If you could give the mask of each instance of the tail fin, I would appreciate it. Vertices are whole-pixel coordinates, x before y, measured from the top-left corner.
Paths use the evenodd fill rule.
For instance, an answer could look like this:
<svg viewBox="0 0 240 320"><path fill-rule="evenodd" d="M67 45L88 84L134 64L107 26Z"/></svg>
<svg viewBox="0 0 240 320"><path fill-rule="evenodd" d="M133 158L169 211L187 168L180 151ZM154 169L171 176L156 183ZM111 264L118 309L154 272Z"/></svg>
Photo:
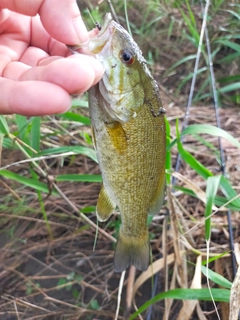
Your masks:
<svg viewBox="0 0 240 320"><path fill-rule="evenodd" d="M120 231L114 258L114 266L115 272L121 272L128 268L131 265L135 265L136 269L144 271L148 268L150 252L149 251L149 242L148 231L144 232L144 233L137 236L132 236L126 235Z"/></svg>

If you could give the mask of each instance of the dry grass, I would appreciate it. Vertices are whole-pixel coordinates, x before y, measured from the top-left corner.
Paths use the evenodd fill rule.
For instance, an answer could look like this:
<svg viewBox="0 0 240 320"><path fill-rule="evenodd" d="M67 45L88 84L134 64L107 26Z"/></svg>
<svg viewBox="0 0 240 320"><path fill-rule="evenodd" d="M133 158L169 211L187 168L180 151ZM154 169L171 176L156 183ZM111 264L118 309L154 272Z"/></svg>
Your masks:
<svg viewBox="0 0 240 320"><path fill-rule="evenodd" d="M93 250L95 230L74 214L63 199L49 195L44 202L54 239L50 239L39 208L39 203L35 194L31 189L22 187L3 179L0 187L2 196L0 218L1 227L0 272L1 293L0 306L1 319L88 319L114 319L118 287L120 275L113 272L112 262L113 258L113 243L99 233L96 250ZM195 267L188 262L196 263L197 251L206 259L206 246L204 238L204 204L200 201L177 192L168 192L168 207L163 207L159 216L154 217L150 230L152 238L153 258L158 265L163 256L165 260L163 266L173 273L169 278L169 282L164 284L165 270L159 265L156 270L160 271L159 276L158 292L163 291L166 286L178 287L190 285ZM99 189L99 184L77 183L59 183L59 186L66 196L79 208L96 204ZM220 212L212 217L212 237L210 254L222 253L229 251L227 218L225 212ZM200 143L192 138L187 138L185 147L206 166L214 172L219 172L219 167L215 155ZM57 162L51 174L68 172L85 173L99 173L98 168L93 161L79 155L73 163L66 161L62 168ZM227 160L226 167L233 185L237 190L240 182L239 165L239 151L223 140ZM240 134L240 121L236 116L237 109L221 109L221 120L224 129L236 136ZM184 109L176 104L166 92L161 94L172 128L172 134L174 138L176 118L183 119ZM196 107L192 107L190 123L214 123L214 112L212 107ZM151 278L136 290L135 300L138 307L151 296ZM179 171L196 186L204 190L204 182L190 169L184 166ZM229 255L225 255L221 260L221 274L231 280L232 273ZM19 152L2 152L2 166L19 160ZM239 218L236 212L232 216L236 246L238 249L239 235ZM181 302L175 302L167 319L175 319L181 307ZM114 224L102 224L99 226L114 235ZM27 170L26 164L13 167L12 170L25 174ZM160 303L154 307L158 315L169 310ZM207 312L213 310L211 304L201 304L200 310ZM208 136L207 140L217 147L217 139ZM169 258L173 252L180 252L174 262ZM26 200L21 206L18 199L13 196L13 192L21 199ZM123 310L125 303L125 286L122 301ZM96 216L90 214L89 218L96 222ZM166 229L162 226L166 216ZM210 312L206 319L213 319ZM144 281L152 275L148 273ZM119 220L116 215L112 220ZM173 151L173 159L177 152ZM136 278L140 275L137 271ZM168 213L170 212L170 223Z"/></svg>

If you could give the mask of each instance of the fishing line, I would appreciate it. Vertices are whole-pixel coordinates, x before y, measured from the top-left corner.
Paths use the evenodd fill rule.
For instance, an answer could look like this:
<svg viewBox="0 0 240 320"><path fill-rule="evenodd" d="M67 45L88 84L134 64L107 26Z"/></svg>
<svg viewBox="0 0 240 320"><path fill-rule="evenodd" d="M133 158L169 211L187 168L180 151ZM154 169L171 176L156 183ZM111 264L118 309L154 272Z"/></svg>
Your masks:
<svg viewBox="0 0 240 320"><path fill-rule="evenodd" d="M120 24L119 20L117 16L113 6L111 2L111 0L108 0L108 3L113 17L115 21L119 24Z"/></svg>
<svg viewBox="0 0 240 320"><path fill-rule="evenodd" d="M184 118L182 129L182 131L187 127L189 119L190 111L190 110L192 103L195 86L197 76L197 72L199 67L199 61L200 59L204 34L206 28L207 20L207 16L210 3L210 1L206 1L206 5L204 11L203 20L201 30L198 47L196 59L194 69L191 86L189 96L188 102ZM180 154L178 153L176 161L175 169L178 173L180 167L181 159ZM175 185L176 181L176 179L174 176L172 180L172 185ZM183 141L183 138L181 138L181 141Z"/></svg>

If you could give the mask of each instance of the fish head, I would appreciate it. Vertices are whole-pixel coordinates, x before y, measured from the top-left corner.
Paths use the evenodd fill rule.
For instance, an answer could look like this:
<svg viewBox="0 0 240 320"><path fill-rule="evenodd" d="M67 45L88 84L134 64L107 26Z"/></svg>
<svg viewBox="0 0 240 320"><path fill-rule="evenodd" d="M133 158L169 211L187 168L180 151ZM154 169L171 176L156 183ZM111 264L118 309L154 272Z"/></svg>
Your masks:
<svg viewBox="0 0 240 320"><path fill-rule="evenodd" d="M103 65L105 72L99 83L99 95L100 103L111 118L114 120L122 122L127 122L131 119L137 116L138 112L144 103L145 95L146 81L151 81L152 77L146 65L146 62L142 55L142 53L138 46L128 32L120 25L114 21L109 13L107 13L101 29L97 35L89 41L89 49Z"/></svg>

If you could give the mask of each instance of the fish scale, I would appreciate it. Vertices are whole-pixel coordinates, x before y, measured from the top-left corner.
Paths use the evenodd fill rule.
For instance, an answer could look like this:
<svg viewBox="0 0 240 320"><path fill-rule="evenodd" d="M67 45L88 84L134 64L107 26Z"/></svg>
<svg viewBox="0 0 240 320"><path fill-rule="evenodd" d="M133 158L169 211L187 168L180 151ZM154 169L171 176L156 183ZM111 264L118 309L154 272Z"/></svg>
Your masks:
<svg viewBox="0 0 240 320"><path fill-rule="evenodd" d="M97 156L103 179L103 184L97 204L97 215L100 221L106 221L117 206L120 210L121 216L121 225L114 260L114 267L117 272L125 270L129 265L135 265L138 270L146 270L149 264L149 239L147 225L148 214L158 214L163 201L165 185L165 138L166 140L164 113L159 95L159 90L156 82L152 77L140 50L127 31L114 21L108 14L101 30L97 36L91 40L90 47L106 70L102 80L89 90L89 107L93 133L93 138Z"/></svg>

